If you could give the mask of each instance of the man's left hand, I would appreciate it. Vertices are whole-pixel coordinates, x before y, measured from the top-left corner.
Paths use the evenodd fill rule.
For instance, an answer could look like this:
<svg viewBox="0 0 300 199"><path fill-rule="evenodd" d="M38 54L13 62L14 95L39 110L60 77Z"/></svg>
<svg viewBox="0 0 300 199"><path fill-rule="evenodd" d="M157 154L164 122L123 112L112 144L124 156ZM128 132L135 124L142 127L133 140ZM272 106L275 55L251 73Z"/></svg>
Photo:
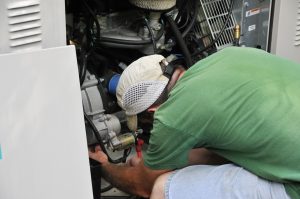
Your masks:
<svg viewBox="0 0 300 199"><path fill-rule="evenodd" d="M102 151L99 145L95 147L95 151L94 152L90 150L89 151L89 157L94 160L100 162L103 166L103 164L107 164L108 162L108 158L106 154Z"/></svg>

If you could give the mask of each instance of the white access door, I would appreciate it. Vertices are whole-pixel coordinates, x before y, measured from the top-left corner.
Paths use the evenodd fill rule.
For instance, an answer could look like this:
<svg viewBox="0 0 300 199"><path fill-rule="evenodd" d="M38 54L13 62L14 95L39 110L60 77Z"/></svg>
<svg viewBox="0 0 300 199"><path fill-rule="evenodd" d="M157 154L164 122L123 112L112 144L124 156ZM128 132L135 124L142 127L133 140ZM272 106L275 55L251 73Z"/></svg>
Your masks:
<svg viewBox="0 0 300 199"><path fill-rule="evenodd" d="M275 54L279 56L284 57L297 62L300 63L300 0L276 0L275 3L274 16L273 23L272 36L271 49L271 53Z"/></svg>
<svg viewBox="0 0 300 199"><path fill-rule="evenodd" d="M0 199L92 199L92 189L89 166L82 106L75 51L74 47L70 46L17 54L12 53L0 56L0 145L1 149L0 162Z"/></svg>

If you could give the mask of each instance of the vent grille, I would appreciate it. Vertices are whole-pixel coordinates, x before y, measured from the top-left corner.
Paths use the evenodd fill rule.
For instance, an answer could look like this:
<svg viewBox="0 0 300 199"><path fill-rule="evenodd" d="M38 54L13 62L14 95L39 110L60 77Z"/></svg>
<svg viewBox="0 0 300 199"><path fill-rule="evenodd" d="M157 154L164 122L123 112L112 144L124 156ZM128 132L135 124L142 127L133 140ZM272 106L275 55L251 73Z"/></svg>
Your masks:
<svg viewBox="0 0 300 199"><path fill-rule="evenodd" d="M297 15L296 30L295 45L296 46L300 46L300 0L299 0L298 4Z"/></svg>
<svg viewBox="0 0 300 199"><path fill-rule="evenodd" d="M215 39L218 37L221 30L224 25L228 15L229 5L230 7L228 0L200 0L200 2L204 12L206 20L207 20L213 39ZM232 13L231 13L229 17L229 20L225 29L223 33L215 44L215 45L217 49L221 49L230 45L232 45L233 40L234 40L233 36L235 23L235 20Z"/></svg>
<svg viewBox="0 0 300 199"><path fill-rule="evenodd" d="M208 22L207 21L205 17L204 11L201 5L198 6L200 6L199 10L199 14L198 14L196 22L194 26L194 30L195 34L196 35L198 39L202 40L204 47L206 47L210 45L212 41L212 37Z"/></svg>
<svg viewBox="0 0 300 199"><path fill-rule="evenodd" d="M8 28L9 34L10 46L13 50L17 50L20 48L24 49L24 47L32 48L33 44L36 48L38 43L40 43L40 48L42 39L41 34L42 34L41 23L40 2L36 0L28 0L26 1L21 1L8 4L7 8L9 29Z"/></svg>

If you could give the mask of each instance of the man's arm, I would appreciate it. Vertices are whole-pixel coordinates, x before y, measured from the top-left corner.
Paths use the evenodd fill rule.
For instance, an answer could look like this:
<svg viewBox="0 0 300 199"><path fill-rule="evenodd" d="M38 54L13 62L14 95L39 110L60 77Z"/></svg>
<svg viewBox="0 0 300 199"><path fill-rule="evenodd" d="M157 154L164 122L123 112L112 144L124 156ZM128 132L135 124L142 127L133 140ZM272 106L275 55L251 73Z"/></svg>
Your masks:
<svg viewBox="0 0 300 199"><path fill-rule="evenodd" d="M228 163L231 162L222 157L212 152L207 149L203 148L195 148L197 149L192 149L189 153L189 165L197 165L201 164L208 165L219 165Z"/></svg>
<svg viewBox="0 0 300 199"><path fill-rule="evenodd" d="M141 196L146 198L150 196L154 182L158 176L171 170L151 170L145 166L142 159L135 165L118 165L112 164L108 162L107 157L98 147L95 152L90 152L89 154L92 159L99 161L102 165L102 173L103 177L113 185L121 190L132 194Z"/></svg>

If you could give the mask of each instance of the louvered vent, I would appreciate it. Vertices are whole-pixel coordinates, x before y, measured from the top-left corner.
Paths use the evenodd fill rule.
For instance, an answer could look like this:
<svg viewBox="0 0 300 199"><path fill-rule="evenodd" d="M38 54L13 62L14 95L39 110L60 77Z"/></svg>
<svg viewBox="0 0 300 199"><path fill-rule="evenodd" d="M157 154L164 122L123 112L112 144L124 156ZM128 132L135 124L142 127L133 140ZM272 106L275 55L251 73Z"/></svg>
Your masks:
<svg viewBox="0 0 300 199"><path fill-rule="evenodd" d="M299 0L298 4L297 15L296 33L295 42L295 46L300 46L300 0Z"/></svg>
<svg viewBox="0 0 300 199"><path fill-rule="evenodd" d="M41 30L41 23L40 2L37 0L28 0L24 1L20 1L8 4L7 8L8 12L9 34L10 43L10 47L14 50L18 50L18 48L30 48L34 45L36 48L37 43L40 43L40 47L42 39L41 35L42 31Z"/></svg>
<svg viewBox="0 0 300 199"><path fill-rule="evenodd" d="M235 21L232 13L228 13L229 7L230 7L229 2L228 0L200 0L201 4L202 7L211 32L212 36L214 40L219 37L219 34L223 27L227 18L228 14L230 14L228 23L222 34L215 44L217 49L221 49L227 46L232 45L233 39L234 41L233 34L235 23Z"/></svg>

